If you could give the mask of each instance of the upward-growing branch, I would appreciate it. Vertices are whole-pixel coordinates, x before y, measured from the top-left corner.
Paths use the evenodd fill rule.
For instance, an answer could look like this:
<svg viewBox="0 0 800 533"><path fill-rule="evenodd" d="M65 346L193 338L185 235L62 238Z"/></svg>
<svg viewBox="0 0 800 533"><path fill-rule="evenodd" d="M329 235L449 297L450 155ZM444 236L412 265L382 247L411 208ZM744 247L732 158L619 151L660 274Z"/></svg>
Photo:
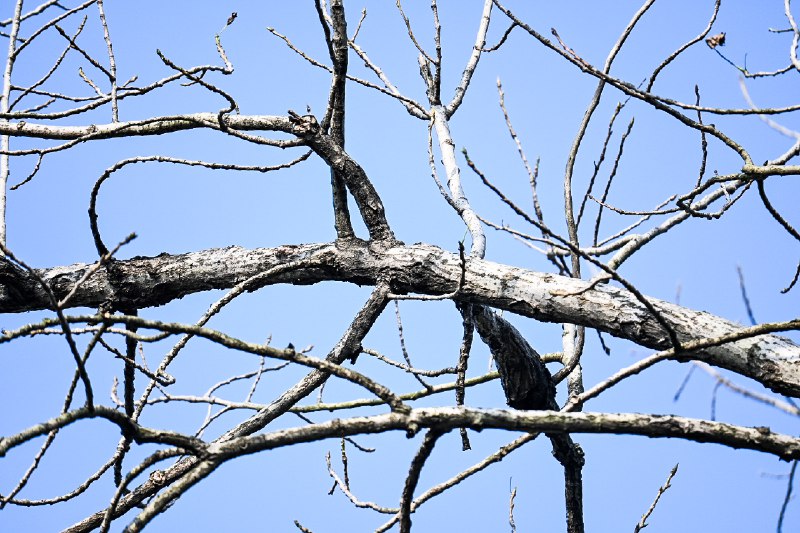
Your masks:
<svg viewBox="0 0 800 533"><path fill-rule="evenodd" d="M344 8L342 0L331 0L331 17L326 16L321 0L316 0L316 6L326 39L333 70L328 105L322 124L323 131L328 130L332 138L343 150L345 146L345 103L348 62L348 46L347 27ZM335 170L331 169L331 178L334 214L334 221L337 237L341 239L348 239L353 237L354 233L350 219L345 181ZM328 18L332 24L333 36L330 35Z"/></svg>
<svg viewBox="0 0 800 533"><path fill-rule="evenodd" d="M15 61L16 47L22 13L23 0L17 0L13 17L6 60L3 75L2 93L0 97L0 113L8 113L10 104L11 76ZM6 199L7 183L10 171L9 166L9 134L0 134L0 245L6 245Z"/></svg>

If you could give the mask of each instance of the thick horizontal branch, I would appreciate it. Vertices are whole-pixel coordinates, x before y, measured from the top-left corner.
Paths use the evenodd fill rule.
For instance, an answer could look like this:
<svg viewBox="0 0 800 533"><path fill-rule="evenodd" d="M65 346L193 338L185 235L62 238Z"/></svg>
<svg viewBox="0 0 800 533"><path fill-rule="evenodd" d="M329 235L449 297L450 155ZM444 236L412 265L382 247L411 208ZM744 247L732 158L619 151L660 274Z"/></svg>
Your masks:
<svg viewBox="0 0 800 533"><path fill-rule="evenodd" d="M61 140L74 140L83 138L100 139L131 136L156 135L191 129L219 126L219 115L215 113L196 113L183 115L156 117L145 120L81 126L48 125L23 121L14 121L0 120L0 135ZM253 115L223 115L222 120L224 126L232 129L244 131L280 131L292 133L294 128L287 116Z"/></svg>
<svg viewBox="0 0 800 533"><path fill-rule="evenodd" d="M634 413L566 413L554 411L527 411L450 407L423 408L366 417L339 419L211 444L204 443L198 439L174 433L145 428L129 420L119 411L104 407L93 409L86 407L67 413L17 434L0 440L0 456L33 437L84 419L104 418L133 434L138 442L154 442L187 448L217 460L330 438L399 430L405 430L410 437L421 429L428 428L444 431L465 427L476 430L499 429L527 432L629 434L660 438L679 438L699 442L715 443L739 449L748 449L771 454L785 460L800 460L800 438L773 432L767 427L744 427L719 422L668 415L653 415Z"/></svg>
<svg viewBox="0 0 800 533"><path fill-rule="evenodd" d="M486 429L501 429L527 432L629 434L660 438L678 438L700 442L716 443L735 448L749 449L772 454L788 461L800 458L800 438L771 432L767 427L745 427L710 421L669 415L652 415L633 413L567 413L551 411L520 411L449 407L412 409L409 413L393 413L368 417L337 419L322 423L237 439L209 446L207 450L211 456L234 456L329 438L369 433L381 433L391 430L405 430L410 436L427 427L443 431L463 427L479 430Z"/></svg>
<svg viewBox="0 0 800 533"><path fill-rule="evenodd" d="M370 245L362 241L293 245L254 250L232 247L175 255L136 258L115 262L112 269L101 268L79 287L68 303L73 307L145 308L160 305L196 292L228 288L256 274L288 262L309 263L272 278L264 283L312 284L327 281L340 281L363 285L374 285L381 279L389 279L393 293L450 294L458 288L461 275L461 261L459 257L432 245L420 244L405 246ZM464 284L452 299L506 310L544 322L571 323L594 328L654 349L670 348L668 335L652 314L627 290L601 285L591 287L584 281L476 259L468 259ZM785 338L774 335L756 335L736 340L719 346L705 347L701 353L679 353L677 359L697 359L747 376L782 394L800 397L800 347ZM735 335L744 330L741 326L705 312L696 311L651 298L651 304L674 330L681 342ZM6 263L0 262L0 312L19 312L50 308L48 296L31 277ZM57 298L67 295L91 266L78 264L39 270L38 274L49 283ZM775 327L767 331L787 330L791 327Z"/></svg>
<svg viewBox="0 0 800 533"><path fill-rule="evenodd" d="M178 444L217 462L240 456L297 444L354 435L382 433L393 430L403 430L411 437L423 428L433 428L442 431L463 427L477 430L494 429L530 432L624 434L639 435L654 438L677 438L704 443L714 443L738 449L748 449L771 454L788 461L800 458L800 438L772 432L766 427L746 427L704 420L667 415L652 415L633 413L567 413L552 411L495 410L455 407L423 408L374 416L339 419L216 443L206 444L191 437L185 437L146 428L125 419L125 415L115 410L103 407L93 411L87 408L81 408L7 438L0 440L0 456L36 435L42 435L51 429L89 418L104 418L124 428L143 442L159 442L163 444ZM86 531L97 527L105 512L101 511L64 531ZM155 477L146 482L152 494L160 487ZM118 513L130 508L125 497L118 506Z"/></svg>

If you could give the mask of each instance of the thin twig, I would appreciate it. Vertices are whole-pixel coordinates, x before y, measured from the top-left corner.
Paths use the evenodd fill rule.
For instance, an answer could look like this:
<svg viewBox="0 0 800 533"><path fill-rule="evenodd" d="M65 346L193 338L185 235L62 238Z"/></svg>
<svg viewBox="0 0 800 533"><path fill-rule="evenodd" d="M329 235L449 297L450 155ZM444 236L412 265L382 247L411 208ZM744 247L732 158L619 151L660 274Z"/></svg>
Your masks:
<svg viewBox="0 0 800 533"><path fill-rule="evenodd" d="M700 368L713 378L719 384L745 397L773 407L793 416L800 416L800 408L771 396L759 393L741 386L730 380L725 377L713 367L701 361L693 361L692 369L696 368Z"/></svg>
<svg viewBox="0 0 800 533"><path fill-rule="evenodd" d="M96 0L99 12L100 21L103 28L104 39L107 47L109 62L109 79L111 86L110 94L112 110L112 122L119 122L119 114L117 96L117 73L115 56L114 56L112 43L109 31L103 4L103 0Z"/></svg>
<svg viewBox="0 0 800 533"><path fill-rule="evenodd" d="M671 470L665 484L660 487L654 501L636 526L635 525L634 533L638 533L643 529L648 526L647 520L655 509L661 497L671 486L671 481L677 472L678 468L678 463Z"/></svg>
<svg viewBox="0 0 800 533"><path fill-rule="evenodd" d="M472 304L465 304L461 310L463 331L462 340L459 352L459 357L457 367L457 372L455 396L457 406L463 406L465 401L465 390L464 383L466 379L469 357L473 341L475 328L473 323ZM465 428L460 428L460 433L463 451L471 450L471 446L467 432Z"/></svg>
<svg viewBox="0 0 800 533"><path fill-rule="evenodd" d="M786 493L782 503L777 525L777 533L782 533L783 529L783 523L788 505L791 500L792 496L794 479L798 463L796 459L792 464L788 477Z"/></svg>
<svg viewBox="0 0 800 533"><path fill-rule="evenodd" d="M401 351L409 369L413 369L414 367L412 363L406 346L402 321L400 311L399 302L395 299L395 313L397 330ZM417 381L426 389L430 390L431 386L421 378L419 373L412 371L412 374Z"/></svg>
<svg viewBox="0 0 800 533"><path fill-rule="evenodd" d="M16 45L21 23L23 0L17 0L13 17L5 65L3 73L2 94L0 94L0 113L8 113L10 109L11 77L15 62L17 50ZM10 144L9 135L1 135L0 141L0 245L6 246L6 205L7 199L6 195L8 179L10 175L9 156Z"/></svg>
<svg viewBox="0 0 800 533"><path fill-rule="evenodd" d="M515 500L517 492L517 488L515 487L510 491L509 508L509 522L511 533L516 533L517 529L516 530L516 525L514 519L514 514Z"/></svg>
<svg viewBox="0 0 800 533"><path fill-rule="evenodd" d="M743 272L741 266L737 264L737 271L739 282L739 286L743 303L744 303L749 320L751 325L756 325L757 322L754 316L752 308L747 293Z"/></svg>
<svg viewBox="0 0 800 533"><path fill-rule="evenodd" d="M400 533L410 533L411 529L411 514L412 510L413 494L419 479L422 468L432 452L437 440L445 433L435 429L431 429L426 434L420 447L411 464L405 483L400 503Z"/></svg>

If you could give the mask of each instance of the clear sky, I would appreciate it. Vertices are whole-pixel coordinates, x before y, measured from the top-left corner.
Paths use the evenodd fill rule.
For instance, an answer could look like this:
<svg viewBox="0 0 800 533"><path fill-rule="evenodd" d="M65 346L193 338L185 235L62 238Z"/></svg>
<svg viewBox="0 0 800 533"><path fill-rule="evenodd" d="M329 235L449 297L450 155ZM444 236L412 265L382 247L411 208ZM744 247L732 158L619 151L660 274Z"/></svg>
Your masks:
<svg viewBox="0 0 800 533"><path fill-rule="evenodd" d="M99 202L100 226L106 243L116 243L132 231L140 236L118 256L172 254L233 245L251 248L334 240L328 171L315 157L281 174L233 173L150 163L130 166L104 183ZM106 1L119 79L146 85L171 73L155 54L156 49L182 67L220 63L213 40L233 10L239 17L220 36L236 72L208 77L235 97L242 114L324 113L330 75L306 62L265 29L272 26L313 58L329 63L313 2ZM627 436L575 435L586 453L584 502L587 531L631 531L676 462L680 471L650 520L649 531L774 531L785 493L790 465L770 456L708 444ZM562 184L567 155L597 82L516 28L502 49L483 55L463 105L451 122L466 192L478 214L534 234L472 175L460 154L461 147L505 194L530 209L529 182L498 107L496 79L502 80L506 106L530 161L540 158L539 195L547 222L564 233ZM798 246L767 213L753 189L719 220L694 219L648 245L619 271L645 294L748 324L736 269L741 267L756 320L766 322L796 318L800 288L782 296L800 257ZM92 185L108 166L134 155L160 155L225 163L273 166L303 153L253 145L214 132L192 131L156 137L93 142L47 157L34 180L8 195L8 247L36 268L96 260L86 212ZM371 531L387 517L352 506L339 491L332 495L324 457L329 450L341 474L339 441L332 440L231 460L150 525L152 531L292 531L295 518L314 531ZM362 165L382 197L392 229L405 243L428 242L454 252L465 235L463 223L440 195L429 173L426 123L410 116L397 101L351 82L347 97L347 151ZM540 439L421 507L414 517L415 530L507 531L509 488L517 488L514 515L518 531L563 531L563 479L547 440ZM629 210L650 210L671 195L692 189L701 161L700 135L641 102L629 101L619 116L600 177L604 185L625 127L636 118L608 198L610 204ZM324 358L369 294L369 288L334 282L309 287L273 286L240 297L208 325L248 340L315 347L311 354ZM675 400L690 365L665 363L627 381L585 406L590 411L676 414L718 420L796 435L797 419L731 393L697 368ZM14 433L58 414L74 366L63 340L47 336L0 346L0 436ZM551 27L586 61L599 66L640 4L629 0L542 2L508 0L507 6L547 37ZM611 73L638 86L666 56L703 30L713 10L713 1L661 1L642 18L615 62ZM725 57L753 72L787 66L792 34L767 31L788 28L782 2L724 1L711 33L726 32ZM50 498L72 490L111 456L120 434L108 424L88 421L65 429L20 498ZM345 0L351 33L364 6L368 10L357 41L403 93L422 102L425 96L414 47L392 1ZM737 70L701 42L665 69L653 87L655 94L693 103L697 84L704 106L747 108ZM351 485L357 498L396 507L410 460L422 439L396 434L355 438L377 452L348 451ZM400 304L407 347L416 366L431 369L456 365L462 320L450 302ZM172 393L200 395L224 378L256 369L259 361L195 340L169 371L178 380ZM9 506L0 512L0 531L56 531L104 507L113 493L113 479L105 475L81 497L62 505L33 508ZM444 55L443 96L450 99L474 41L483 1L440 0ZM479 461L518 435L508 432L470 433L473 450L463 453L457 431L443 438L423 471L417 494ZM199 87L175 86L120 103L120 120L223 109L227 102ZM749 149L758 162L781 155L795 142L754 117L703 116ZM585 383L590 386L651 352L605 335L612 355L604 354L595 333L589 331L583 363ZM625 96L607 88L576 162L576 192L586 189L614 108ZM53 31L19 58L12 82L25 87L48 71L64 46L63 38ZM548 259L506 235L487 229L489 260L552 273ZM745 82L755 103L765 107L797 103L797 71L782 76ZM206 415L205 406L153 405L143 424L193 433ZM144 317L192 323L223 293L211 291L141 312ZM73 51L45 87L71 94L92 94L77 72L79 65L102 86L102 78ZM561 328L506 314L541 354L561 349ZM19 447L0 461L0 493L7 493L27 468L41 443ZM392 304L363 344L402 360ZM800 186L793 175L767 181L772 202L795 225ZM103 403L122 365L107 352L98 352L88 365ZM403 392L419 389L417 382L362 355L356 368ZM289 369L265 375L253 400L267 404L304 373ZM433 50L429 2L407 0L405 7L423 47ZM742 160L713 139L709 144L707 176L738 172ZM497 381L467 390L468 406L504 407L502 391ZM95 7L78 43L107 62ZM326 402L363 397L364 391L334 381L325 388ZM479 376L489 368L489 350L476 339L468 375ZM630 224L633 218L604 211L600 235L609 236ZM14 158L10 184L20 182L35 167L35 158ZM49 314L0 316L0 327L10 330ZM60 123L66 124L110 123L110 108ZM487 42L496 44L509 22L495 9ZM213 438L246 416L240 413L217 420L204 436ZM791 502L782 531L800 529L800 510ZM154 367L171 343L146 345L145 355ZM220 396L241 401L250 383L228 387ZM351 73L377 82L351 52ZM423 405L453 405L452 393L419 402ZM156 449L145 446L132 452L127 467ZM800 130L796 114L776 118L783 126ZM278 428L305 424L289 414L277 422ZM12 149L43 145L40 141L13 140ZM761 386L739 377L737 383L763 393ZM592 240L592 222L582 229L583 242ZM81 19L74 17L63 23L73 33ZM11 16L11 2L4 2L0 18ZM589 204L590 222L598 206Z"/></svg>

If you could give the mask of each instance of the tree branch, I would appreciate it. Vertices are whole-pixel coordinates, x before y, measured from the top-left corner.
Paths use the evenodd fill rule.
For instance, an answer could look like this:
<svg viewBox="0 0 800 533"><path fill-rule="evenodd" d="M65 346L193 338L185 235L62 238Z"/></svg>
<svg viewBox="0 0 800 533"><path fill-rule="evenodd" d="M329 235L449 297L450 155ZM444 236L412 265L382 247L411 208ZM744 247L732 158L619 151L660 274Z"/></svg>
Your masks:
<svg viewBox="0 0 800 533"><path fill-rule="evenodd" d="M333 437L380 433L390 430L404 430L412 435L424 427L444 431L465 427L477 430L496 429L531 432L567 433L627 434L661 438L679 438L700 442L716 443L735 448L751 449L771 454L785 460L800 458L800 438L772 432L766 427L753 428L671 415L650 415L634 413L565 413L549 411L513 411L471 408L441 407L413 409L408 413L396 413L331 421L247 437L209 446L208 451L211 456L221 459L277 448L297 443L305 443Z"/></svg>
<svg viewBox="0 0 800 533"><path fill-rule="evenodd" d="M315 264L277 275L264 283L311 284L326 281L342 281L364 285L375 285L382 279L389 279L392 293L448 294L458 286L462 273L462 263L458 256L431 245L396 246L381 248L358 240L344 246L331 243L299 245L250 250L234 247L175 255L120 260L115 263L115 283L102 268L84 282L69 302L69 306L96 307L105 302L114 306L144 308L159 305L192 293L231 287L241 280L283 263L303 259ZM669 341L662 326L637 298L627 291L560 276L536 272L483 260L469 259L463 286L453 297L456 301L471 302L509 311L545 322L570 323L594 328L654 349L670 348ZM800 320L776 325L764 324L750 331L719 317L654 299L647 299L683 343L695 339L706 339L739 333L750 338L733 339L724 345L707 347L696 353L677 352L671 359L695 359L728 369L756 380L777 392L794 396L800 395L800 347L783 337L761 334L800 328ZM44 290L29 276L18 270L1 268L0 312L18 312L49 308L51 304ZM37 271L58 298L68 293L91 265L80 264ZM8 333L0 342L10 340Z"/></svg>

